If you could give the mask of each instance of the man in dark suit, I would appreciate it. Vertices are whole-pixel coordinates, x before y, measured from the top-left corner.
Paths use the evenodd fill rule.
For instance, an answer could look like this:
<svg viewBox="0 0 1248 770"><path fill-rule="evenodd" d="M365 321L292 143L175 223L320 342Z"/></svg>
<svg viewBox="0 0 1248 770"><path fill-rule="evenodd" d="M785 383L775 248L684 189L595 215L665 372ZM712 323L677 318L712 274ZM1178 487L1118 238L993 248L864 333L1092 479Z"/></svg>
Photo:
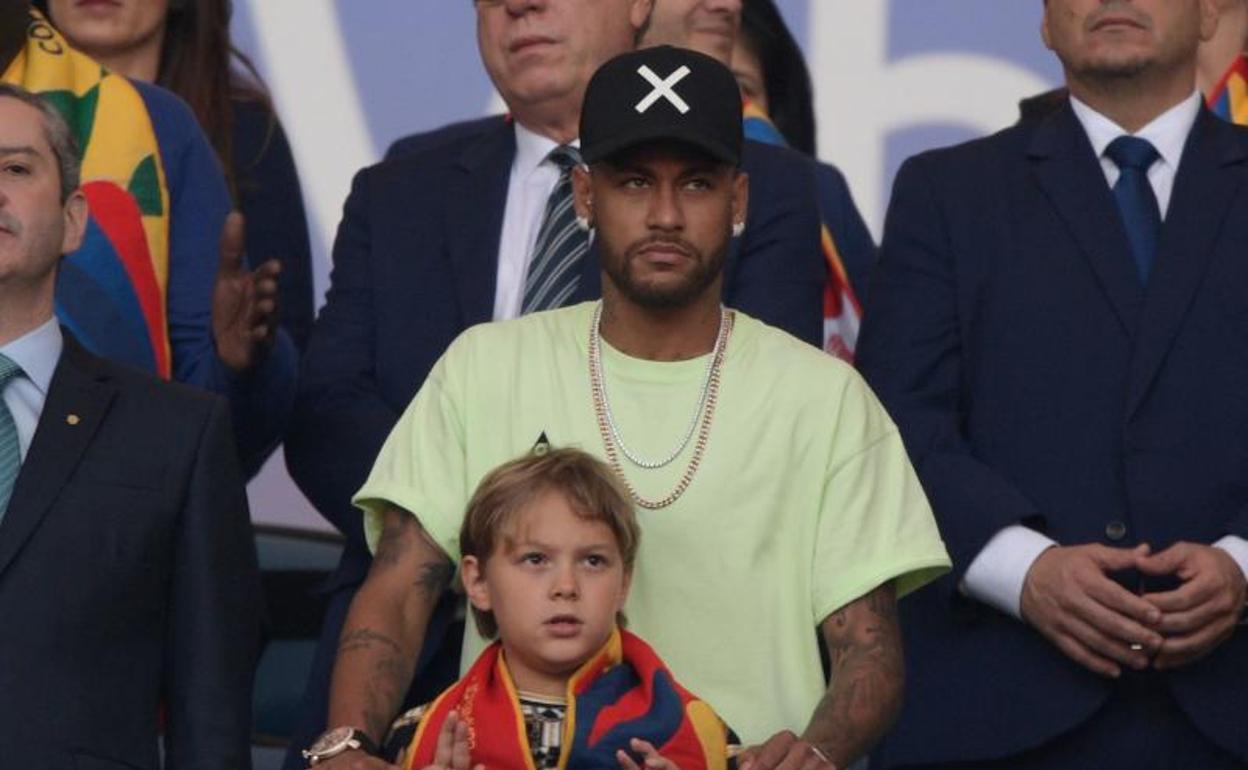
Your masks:
<svg viewBox="0 0 1248 770"><path fill-rule="evenodd" d="M396 142L385 161L357 174L337 236L331 285L305 357L294 419L285 444L290 473L310 500L347 538L346 550L330 584L331 600L305 698L303 724L287 756L286 769L304 767L301 751L325 727L330 679L346 609L371 565L359 515L349 498L361 486L386 436L450 341L471 325L515 316L544 306L526 305L524 286L537 254L546 211L563 179L551 151L576 141L582 94L591 74L604 60L633 47L650 11L650 0L542 0L477 4L479 45L484 63L511 114L463 123ZM744 161L755 203L725 265L725 302L819 346L822 339L822 287L826 275L819 246L814 174L808 161L789 150L750 143ZM450 622L449 604L443 604L428 632L412 701L432 696L457 676L458 639L438 645ZM588 248L573 270L578 279L559 305L600 296L600 271L595 249ZM451 660L429 663L440 648L448 652Z"/></svg>
<svg viewBox="0 0 1248 770"><path fill-rule="evenodd" d="M1248 513L1248 134L1209 115L1194 88L1196 47L1217 25L1212 0L1047 0L1044 39L1062 61L1071 98L1053 112L982 140L913 157L898 174L860 349L860 367L899 423L954 559L954 574L902 606L911 687L899 723L877 757L881 767L1068 768L1231 768L1248 763L1248 633L1239 625L1245 599Z"/></svg>
<svg viewBox="0 0 1248 770"><path fill-rule="evenodd" d="M123 768L160 766L158 738L163 717L166 768L248 768L251 677L258 642L257 573L244 492L224 402L92 356L58 326L52 308L59 259L79 245L86 225L87 203L77 186L78 164L70 130L53 109L16 86L0 86L0 430L0 612L7 621L0 623L0 764L17 768Z"/></svg>

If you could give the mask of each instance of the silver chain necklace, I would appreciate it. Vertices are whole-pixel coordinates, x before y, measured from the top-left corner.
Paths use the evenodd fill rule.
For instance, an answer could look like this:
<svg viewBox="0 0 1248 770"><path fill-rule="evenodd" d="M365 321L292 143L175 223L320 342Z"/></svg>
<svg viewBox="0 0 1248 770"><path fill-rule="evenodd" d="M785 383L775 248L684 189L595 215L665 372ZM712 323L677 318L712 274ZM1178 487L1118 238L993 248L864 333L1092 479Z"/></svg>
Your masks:
<svg viewBox="0 0 1248 770"><path fill-rule="evenodd" d="M731 315L721 307L720 325L698 406L689 432L671 457L661 463L644 464L625 448L608 402L601 358L600 329L602 306L599 302L591 325L589 345L589 363L592 393L597 422L609 463L635 502L641 507L652 510L666 507L681 497L690 484L699 466L706 447L717 400L722 363L733 324ZM652 469L670 464L689 442L694 432L693 427L699 425L693 454L686 469L674 490L661 500L651 500L641 497L625 474L616 447L622 450L629 460L643 468Z"/></svg>
<svg viewBox="0 0 1248 770"><path fill-rule="evenodd" d="M602 384L602 398L608 427L615 444L625 457L636 466L649 470L663 468L675 461L687 447L695 433L699 420L706 406L713 367L719 358L725 339L726 318L727 314L722 305L715 345L708 360L697 405L690 419L684 436L673 450L661 460L647 460L627 446L612 411L605 383L601 352L601 323L602 305L600 301L594 313L590 351L590 359L596 381Z"/></svg>

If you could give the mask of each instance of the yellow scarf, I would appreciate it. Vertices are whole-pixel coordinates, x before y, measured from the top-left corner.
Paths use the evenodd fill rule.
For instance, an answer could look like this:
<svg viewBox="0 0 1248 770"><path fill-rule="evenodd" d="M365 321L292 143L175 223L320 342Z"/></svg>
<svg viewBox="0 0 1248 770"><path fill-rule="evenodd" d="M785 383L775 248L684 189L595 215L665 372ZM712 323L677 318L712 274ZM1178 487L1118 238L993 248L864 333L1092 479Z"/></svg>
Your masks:
<svg viewBox="0 0 1248 770"><path fill-rule="evenodd" d="M143 329L151 348L151 369L166 379L171 373L166 301L169 269L169 191L155 132L143 96L126 78L112 74L70 45L37 11L31 10L26 44L0 79L40 95L63 115L77 139L82 153L82 186L99 232L89 255L85 248L74 254L75 267L94 287L81 297L106 295L113 305L106 312L97 308L75 307L75 296L64 296L58 286L58 313L72 330L76 324L95 326L105 317L119 319L127 329ZM86 337L125 331L84 327Z"/></svg>

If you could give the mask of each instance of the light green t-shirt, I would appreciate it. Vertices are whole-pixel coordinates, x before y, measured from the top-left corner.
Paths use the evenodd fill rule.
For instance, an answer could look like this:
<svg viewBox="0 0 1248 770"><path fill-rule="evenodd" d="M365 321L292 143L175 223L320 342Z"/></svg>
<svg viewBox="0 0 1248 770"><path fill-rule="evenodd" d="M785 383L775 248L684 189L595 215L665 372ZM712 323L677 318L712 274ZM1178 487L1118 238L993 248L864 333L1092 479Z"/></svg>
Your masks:
<svg viewBox="0 0 1248 770"><path fill-rule="evenodd" d="M651 643L683 685L712 705L747 744L761 741L780 729L803 730L825 689L816 640L816 626L834 611L890 579L904 595L948 569L949 559L895 426L853 368L792 337L738 312L723 366L719 399L702 464L685 495L667 509L638 511L642 537L626 613L632 630ZM451 345L395 427L355 502L364 509L370 546L375 546L382 508L388 502L412 512L454 561L460 558L458 534L467 500L489 470L530 450L544 433L553 446L572 446L605 458L591 398L588 346L594 302L469 329ZM602 344L609 400L625 443L644 458L664 457L682 438L700 394L707 358L663 363L630 358ZM674 488L694 448L692 441L681 457L661 470L645 470L626 463L624 471L641 496L660 500ZM461 664L467 668L485 645L469 622Z"/></svg>

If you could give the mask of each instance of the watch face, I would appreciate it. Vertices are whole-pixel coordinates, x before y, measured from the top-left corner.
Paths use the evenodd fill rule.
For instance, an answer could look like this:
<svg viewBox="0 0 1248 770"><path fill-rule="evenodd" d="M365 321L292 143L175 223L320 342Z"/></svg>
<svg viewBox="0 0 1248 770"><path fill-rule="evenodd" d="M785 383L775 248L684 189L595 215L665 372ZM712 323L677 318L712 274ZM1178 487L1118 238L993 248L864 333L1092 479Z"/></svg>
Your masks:
<svg viewBox="0 0 1248 770"><path fill-rule="evenodd" d="M328 731L320 736L309 749L310 753L318 755L332 755L340 752L345 749L347 742L351 740L354 734L354 729L348 726L342 726Z"/></svg>

